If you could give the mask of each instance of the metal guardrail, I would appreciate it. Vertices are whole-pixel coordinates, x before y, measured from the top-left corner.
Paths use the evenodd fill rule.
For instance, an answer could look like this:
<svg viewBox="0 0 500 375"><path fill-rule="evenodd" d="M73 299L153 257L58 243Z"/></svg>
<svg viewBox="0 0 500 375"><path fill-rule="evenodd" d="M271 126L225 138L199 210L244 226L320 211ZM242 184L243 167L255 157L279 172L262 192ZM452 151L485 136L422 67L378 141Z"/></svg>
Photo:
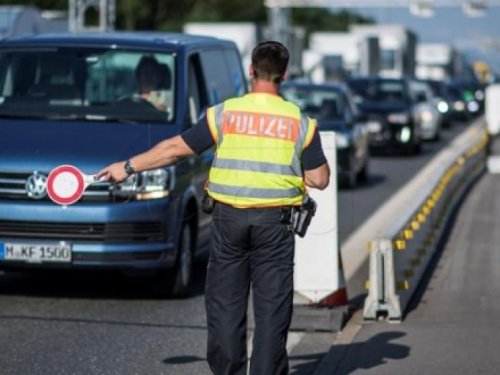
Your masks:
<svg viewBox="0 0 500 375"><path fill-rule="evenodd" d="M400 211L398 215L370 243L368 293L364 307L364 320L375 320L385 318L390 322L401 322L406 309L431 259L438 249L438 245L450 216L467 189L476 178L481 174L485 167L487 152L488 136L484 123L480 120L454 141L431 167L424 178L418 181L415 194Z"/></svg>

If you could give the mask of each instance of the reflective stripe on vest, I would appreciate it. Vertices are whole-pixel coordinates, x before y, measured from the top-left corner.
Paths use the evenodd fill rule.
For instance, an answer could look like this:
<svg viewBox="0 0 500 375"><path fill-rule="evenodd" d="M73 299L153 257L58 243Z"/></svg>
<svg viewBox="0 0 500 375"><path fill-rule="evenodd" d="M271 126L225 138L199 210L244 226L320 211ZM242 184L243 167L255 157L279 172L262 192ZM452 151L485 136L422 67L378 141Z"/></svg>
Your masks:
<svg viewBox="0 0 500 375"><path fill-rule="evenodd" d="M305 191L300 160L300 154L313 137L316 123L301 114L298 107L277 97L264 94L251 94L245 97L232 99L211 108L206 112L211 133L217 145L217 151L213 162L207 187L210 195L219 201L241 207L274 206L299 204ZM255 105L257 99L261 99L262 105Z"/></svg>
<svg viewBox="0 0 500 375"><path fill-rule="evenodd" d="M284 197L291 198L295 197L303 192L300 189L296 188L290 188L286 190L282 189L274 189L270 188L264 189L265 188L260 189L245 187L236 187L214 183L210 184L212 190L220 194L223 194L228 196L234 193L234 189L238 191L238 197L261 198L282 198Z"/></svg>

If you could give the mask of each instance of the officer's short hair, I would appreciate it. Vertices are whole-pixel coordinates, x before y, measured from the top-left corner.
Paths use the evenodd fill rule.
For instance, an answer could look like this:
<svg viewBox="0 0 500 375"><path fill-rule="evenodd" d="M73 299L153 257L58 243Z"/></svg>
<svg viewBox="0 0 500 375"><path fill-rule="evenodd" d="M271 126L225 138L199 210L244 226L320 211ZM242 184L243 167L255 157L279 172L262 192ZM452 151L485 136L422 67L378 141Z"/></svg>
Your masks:
<svg viewBox="0 0 500 375"><path fill-rule="evenodd" d="M290 56L289 52L283 44L275 41L267 41L259 44L252 50L252 64L255 78L274 82L274 83L278 84L283 80L288 64Z"/></svg>

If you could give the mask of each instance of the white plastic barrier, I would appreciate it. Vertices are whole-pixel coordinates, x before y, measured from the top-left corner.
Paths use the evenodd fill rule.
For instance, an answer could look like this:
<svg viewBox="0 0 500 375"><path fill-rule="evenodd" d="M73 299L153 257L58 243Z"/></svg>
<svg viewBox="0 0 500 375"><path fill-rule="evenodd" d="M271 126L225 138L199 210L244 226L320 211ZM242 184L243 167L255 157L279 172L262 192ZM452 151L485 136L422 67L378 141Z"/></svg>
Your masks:
<svg viewBox="0 0 500 375"><path fill-rule="evenodd" d="M322 144L331 170L330 185L324 190L310 189L310 195L317 203L317 210L306 235L304 238L296 237L296 242L294 284L295 292L306 298L307 303L316 304L335 294L344 292L345 286L341 269L339 251L337 215L338 217L337 194L337 171L335 132L320 132Z"/></svg>
<svg viewBox="0 0 500 375"><path fill-rule="evenodd" d="M435 160L426 168L415 189L415 193L394 219L389 222L371 242L369 272L369 292L365 301L364 312L364 320L375 320L386 317L389 322L400 322L413 294L417 288L431 259L439 247L439 243L449 218L457 204L469 186L484 169L488 139L484 123L480 120L463 134L453 141L449 147L441 152Z"/></svg>
<svg viewBox="0 0 500 375"><path fill-rule="evenodd" d="M487 87L485 91L485 118L489 134L496 135L500 133L500 84L495 84Z"/></svg>

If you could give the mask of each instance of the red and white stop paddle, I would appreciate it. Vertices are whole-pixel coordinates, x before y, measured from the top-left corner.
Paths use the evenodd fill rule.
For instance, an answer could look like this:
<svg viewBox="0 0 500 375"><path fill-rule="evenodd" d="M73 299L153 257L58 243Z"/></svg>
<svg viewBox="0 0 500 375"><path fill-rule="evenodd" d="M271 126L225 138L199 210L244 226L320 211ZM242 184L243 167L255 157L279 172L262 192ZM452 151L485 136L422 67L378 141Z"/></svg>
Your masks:
<svg viewBox="0 0 500 375"><path fill-rule="evenodd" d="M93 183L99 182L105 179L95 180L94 175L87 175L83 173L76 167L69 165L64 165L54 168L49 174L46 187L49 198L54 202L60 205L71 205L80 199L87 187Z"/></svg>

